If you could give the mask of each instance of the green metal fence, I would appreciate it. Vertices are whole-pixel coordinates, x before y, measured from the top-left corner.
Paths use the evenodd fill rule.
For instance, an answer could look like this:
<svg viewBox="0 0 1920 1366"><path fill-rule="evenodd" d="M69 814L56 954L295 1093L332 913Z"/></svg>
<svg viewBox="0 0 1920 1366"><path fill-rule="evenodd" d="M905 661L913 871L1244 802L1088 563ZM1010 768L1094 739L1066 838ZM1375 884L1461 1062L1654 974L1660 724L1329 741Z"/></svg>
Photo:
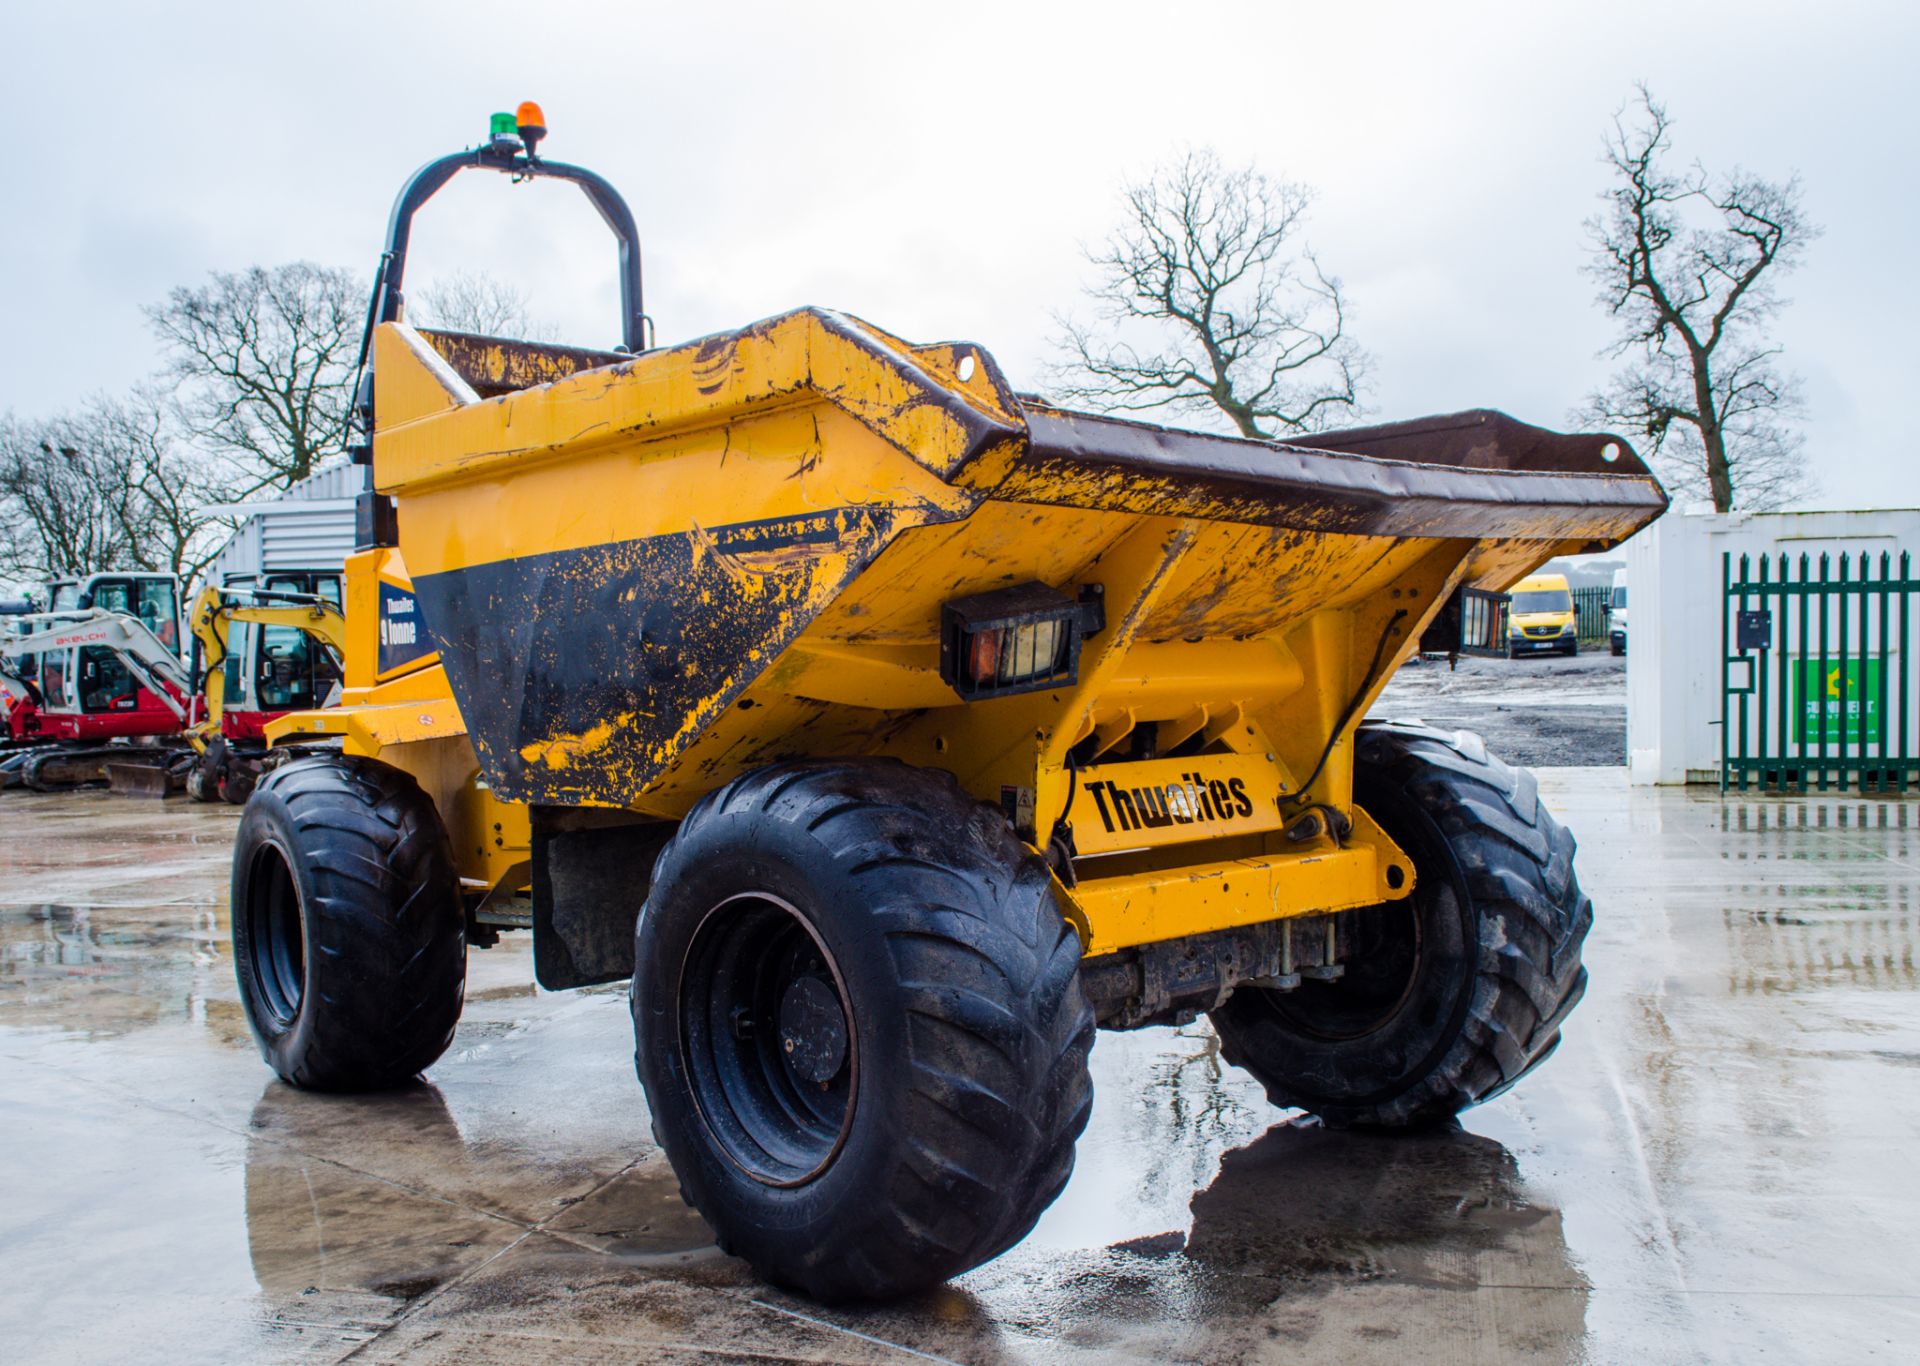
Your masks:
<svg viewBox="0 0 1920 1366"><path fill-rule="evenodd" d="M1582 643L1606 641L1608 635L1608 622L1606 606L1612 591L1607 586L1573 588L1571 592L1576 616L1576 636Z"/></svg>
<svg viewBox="0 0 1920 1366"><path fill-rule="evenodd" d="M1916 752L1912 706L1919 695L1909 602L1920 589L1905 551L1899 554L1819 556L1758 556L1723 556L1722 789L1827 790L1834 788L1903 793L1920 787L1920 752Z"/></svg>

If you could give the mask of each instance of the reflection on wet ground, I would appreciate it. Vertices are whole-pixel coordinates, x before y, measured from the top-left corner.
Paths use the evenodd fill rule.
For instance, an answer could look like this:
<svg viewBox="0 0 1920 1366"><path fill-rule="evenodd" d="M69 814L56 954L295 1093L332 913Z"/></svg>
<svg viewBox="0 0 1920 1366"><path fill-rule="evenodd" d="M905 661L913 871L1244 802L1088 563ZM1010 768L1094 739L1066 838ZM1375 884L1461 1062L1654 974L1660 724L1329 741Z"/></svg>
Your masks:
<svg viewBox="0 0 1920 1366"><path fill-rule="evenodd" d="M1098 1101L1073 1182L1030 1239L996 1262L920 1300L868 1310L827 1309L768 1288L716 1249L648 1140L621 991L537 992L523 945L475 955L467 1013L452 1053L416 1088L375 1098L311 1097L271 1081L253 1051L233 993L223 900L231 811L85 795L0 800L0 1327L7 1361L749 1359L844 1361L1095 1359L1229 1361L1899 1359L1920 1335L1913 1289L1920 1180L1907 1156L1920 1114L1920 1015L1914 993L1915 887L1920 884L1920 805L1817 796L1787 801L1627 789L1612 771L1545 772L1542 789L1582 838L1581 869L1601 912L1588 954L1594 984L1557 1057L1534 1078L1440 1134L1334 1133L1271 1108L1252 1082L1224 1064L1205 1025L1103 1037L1094 1055Z"/></svg>

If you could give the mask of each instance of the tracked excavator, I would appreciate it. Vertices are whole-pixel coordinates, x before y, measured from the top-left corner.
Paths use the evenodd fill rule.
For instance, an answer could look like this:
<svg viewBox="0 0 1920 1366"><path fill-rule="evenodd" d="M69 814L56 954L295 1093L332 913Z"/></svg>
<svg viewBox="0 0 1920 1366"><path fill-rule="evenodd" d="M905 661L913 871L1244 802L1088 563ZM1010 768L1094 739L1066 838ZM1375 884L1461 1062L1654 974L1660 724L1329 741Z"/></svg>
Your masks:
<svg viewBox="0 0 1920 1366"><path fill-rule="evenodd" d="M187 735L195 754L183 780L187 795L197 801L222 800L242 806L268 762L283 762L295 753L286 747L270 755L265 739L264 726L286 712L336 702L346 631L335 578L327 577L335 595L270 590L256 587L204 587L189 613L189 626L194 642L194 675L200 679L199 721ZM255 693L282 705L242 711L229 706L229 689L236 672L228 666L245 662L233 649L234 627L242 625L257 627L261 634L255 637ZM286 643L273 649L268 632L277 633ZM291 705L304 698L309 707Z"/></svg>
<svg viewBox="0 0 1920 1366"><path fill-rule="evenodd" d="M182 763L181 737L192 723L195 693L189 673L177 653L140 619L125 612L91 607L0 617L0 711L4 711L8 749L0 759L0 784L46 791L109 782L113 767L155 775L162 784Z"/></svg>
<svg viewBox="0 0 1920 1366"><path fill-rule="evenodd" d="M283 762L293 750L268 755L261 727L287 710L236 713L226 705L232 629L241 624L277 629L300 644L297 649L255 649L256 666L276 695L324 705L334 695L319 686L337 678L345 624L339 605L323 596L257 589L208 587L195 603L188 621L195 648L189 665L143 621L127 613L96 608L0 616L0 702L10 750L0 755L0 783L46 792L103 784L130 795L164 796L183 788L196 800L243 804L266 761Z"/></svg>

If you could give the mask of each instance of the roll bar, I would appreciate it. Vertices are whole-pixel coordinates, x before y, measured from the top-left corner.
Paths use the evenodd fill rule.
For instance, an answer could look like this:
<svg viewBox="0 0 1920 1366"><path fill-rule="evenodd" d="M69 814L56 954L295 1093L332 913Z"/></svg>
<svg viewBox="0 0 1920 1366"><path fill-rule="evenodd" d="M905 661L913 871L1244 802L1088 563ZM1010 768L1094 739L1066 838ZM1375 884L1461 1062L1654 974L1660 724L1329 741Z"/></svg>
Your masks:
<svg viewBox="0 0 1920 1366"><path fill-rule="evenodd" d="M497 133L481 146L438 158L416 170L393 205L384 250L379 261L357 361L353 424L347 451L355 463L370 464L373 408L371 376L367 370L373 333L379 324L400 319L404 305L403 282L414 214L455 175L471 168L509 174L515 183L536 178L562 179L577 184L601 216L618 243L621 302L622 350L636 354L650 348L650 322L644 311L641 246L634 218L622 196L603 177L582 167L540 158L531 150L538 138L523 144L520 138Z"/></svg>

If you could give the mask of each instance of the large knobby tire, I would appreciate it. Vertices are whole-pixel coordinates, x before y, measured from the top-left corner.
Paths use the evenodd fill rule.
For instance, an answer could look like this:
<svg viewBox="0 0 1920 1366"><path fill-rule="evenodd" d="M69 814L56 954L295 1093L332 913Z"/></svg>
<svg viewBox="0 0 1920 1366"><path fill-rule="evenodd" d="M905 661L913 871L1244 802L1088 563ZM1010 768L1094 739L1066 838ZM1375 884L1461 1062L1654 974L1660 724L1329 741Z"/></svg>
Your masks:
<svg viewBox="0 0 1920 1366"><path fill-rule="evenodd" d="M1056 906L1046 865L1018 840L1000 812L969 797L949 775L885 760L785 763L747 775L704 798L661 852L638 927L632 995L637 1068L651 1108L655 1136L724 1250L747 1259L763 1277L828 1301L885 1298L929 1287L994 1257L1024 1236L1066 1183L1092 1098L1087 1062L1095 1022L1078 979L1079 943Z"/></svg>
<svg viewBox="0 0 1920 1366"><path fill-rule="evenodd" d="M1415 864L1416 888L1408 899L1344 914L1341 929L1345 975L1332 982L1309 981L1287 994L1245 986L1211 1014L1226 1056L1259 1078L1275 1104L1314 1111L1331 1124L1403 1127L1440 1121L1506 1090L1556 1048L1561 1023L1583 994L1587 977L1579 955L1593 912L1573 873L1574 838L1540 804L1533 774L1490 757L1478 736L1411 725L1368 723L1358 731L1356 800L1406 852Z"/></svg>
<svg viewBox="0 0 1920 1366"><path fill-rule="evenodd" d="M247 803L236 838L230 902L235 963L242 1002L264 1058L285 1082L305 1088L334 1091L378 1090L405 1083L440 1057L450 1043L464 1002L465 919L447 835L431 801L410 775L371 759L335 755L307 757L275 769L260 782Z"/></svg>

